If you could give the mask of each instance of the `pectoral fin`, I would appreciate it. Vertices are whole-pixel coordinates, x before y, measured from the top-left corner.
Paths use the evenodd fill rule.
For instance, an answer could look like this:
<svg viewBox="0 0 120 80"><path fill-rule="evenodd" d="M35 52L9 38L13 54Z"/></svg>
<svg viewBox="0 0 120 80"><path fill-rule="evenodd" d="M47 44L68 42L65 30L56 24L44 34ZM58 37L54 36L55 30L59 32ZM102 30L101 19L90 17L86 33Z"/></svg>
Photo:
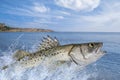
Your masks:
<svg viewBox="0 0 120 80"><path fill-rule="evenodd" d="M19 50L14 54L13 55L13 59L18 60L18 61L28 55L29 55L29 53L21 50Z"/></svg>
<svg viewBox="0 0 120 80"><path fill-rule="evenodd" d="M55 64L56 66L60 66L64 64L67 64L67 66L71 66L71 61L67 61L61 60L60 61L56 61Z"/></svg>
<svg viewBox="0 0 120 80"><path fill-rule="evenodd" d="M71 62L70 61L58 60L60 61L56 61L50 64L49 64L48 68L49 66L49 71L54 70L55 70L64 64L68 64L66 65L69 66L71 65Z"/></svg>

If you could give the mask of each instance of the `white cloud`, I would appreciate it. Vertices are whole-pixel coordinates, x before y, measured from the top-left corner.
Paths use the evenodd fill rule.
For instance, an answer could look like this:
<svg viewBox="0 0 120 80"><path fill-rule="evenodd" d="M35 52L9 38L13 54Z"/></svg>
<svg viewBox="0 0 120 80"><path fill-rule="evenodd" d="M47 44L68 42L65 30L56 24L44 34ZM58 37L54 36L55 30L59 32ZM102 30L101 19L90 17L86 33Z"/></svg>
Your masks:
<svg viewBox="0 0 120 80"><path fill-rule="evenodd" d="M120 24L120 7L119 9L120 3L112 3L106 4L108 3L104 4L104 7L102 7L102 11L98 14L96 15L84 16L80 17L84 20L82 21L86 21L90 23L94 23L95 26L100 25L105 26L110 25L108 26L113 26L113 24L118 22L118 20Z"/></svg>
<svg viewBox="0 0 120 80"><path fill-rule="evenodd" d="M50 8L45 6L44 4L40 3L33 2L32 5L27 5L23 4L22 6L17 7L13 7L8 5L2 8L6 8L8 10L1 12L4 13L15 15L22 16L34 17L39 18L37 17L42 18L50 18L51 16L51 15L47 13L50 13Z"/></svg>
<svg viewBox="0 0 120 80"><path fill-rule="evenodd" d="M97 7L98 7L98 6L100 2L100 0L55 0L56 4L62 7L63 7L77 11L79 11L83 10L88 11L92 10Z"/></svg>
<svg viewBox="0 0 120 80"><path fill-rule="evenodd" d="M116 2L109 2L109 3L106 1L102 3L97 11L94 11L94 14L93 12L90 14L86 15L82 14L84 15L78 14L73 14L67 19L66 19L63 21L65 23L62 25L59 26L63 26L65 28L60 30L63 31L81 31L96 32L120 32L120 25L119 27L120 23L120 3ZM60 23L61 24L63 22Z"/></svg>
<svg viewBox="0 0 120 80"><path fill-rule="evenodd" d="M35 5L31 7L33 11L43 13L48 12L50 9L46 7L42 4L36 3L33 4Z"/></svg>
<svg viewBox="0 0 120 80"><path fill-rule="evenodd" d="M70 16L71 14L71 13L63 11L60 11L59 13Z"/></svg>
<svg viewBox="0 0 120 80"><path fill-rule="evenodd" d="M54 16L58 19L64 19L64 17L62 16Z"/></svg>

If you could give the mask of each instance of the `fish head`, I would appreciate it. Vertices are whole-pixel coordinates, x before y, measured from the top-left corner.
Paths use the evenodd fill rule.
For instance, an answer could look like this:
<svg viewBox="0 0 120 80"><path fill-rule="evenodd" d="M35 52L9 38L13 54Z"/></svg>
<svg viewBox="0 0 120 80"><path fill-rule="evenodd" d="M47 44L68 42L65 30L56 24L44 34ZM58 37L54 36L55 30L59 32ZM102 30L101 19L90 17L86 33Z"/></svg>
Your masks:
<svg viewBox="0 0 120 80"><path fill-rule="evenodd" d="M106 52L101 50L103 45L103 43L101 42L92 42L88 43L78 44L73 44L73 47L70 54L71 54L71 58L74 59L72 60L78 64L82 65L86 65L91 63L94 62L100 58L104 55L104 54Z"/></svg>
<svg viewBox="0 0 120 80"><path fill-rule="evenodd" d="M101 42L96 42L92 43L85 43L80 45L81 52L85 58L90 58L88 57L94 56L99 54L101 51L101 47L102 49L103 43ZM98 54L97 54L97 53L98 53Z"/></svg>

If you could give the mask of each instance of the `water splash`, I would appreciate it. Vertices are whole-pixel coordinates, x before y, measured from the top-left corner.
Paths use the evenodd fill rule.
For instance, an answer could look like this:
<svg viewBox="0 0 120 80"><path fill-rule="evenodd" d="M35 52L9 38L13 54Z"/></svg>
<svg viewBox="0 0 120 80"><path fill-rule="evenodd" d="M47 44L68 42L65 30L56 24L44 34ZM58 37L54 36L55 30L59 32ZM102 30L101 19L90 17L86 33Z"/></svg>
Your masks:
<svg viewBox="0 0 120 80"><path fill-rule="evenodd" d="M88 80L88 78L89 78L93 75L95 74L91 73L93 74L88 74L85 69L81 71L80 70L76 70L77 67L74 65L69 66L69 67L65 65L64 65L53 71L48 71L48 69L43 65L41 65L32 69L30 69L24 70L20 72L21 71L15 71L14 68L10 68L7 70L0 70L0 80Z"/></svg>
<svg viewBox="0 0 120 80"><path fill-rule="evenodd" d="M24 33L22 33L22 34L18 36L8 48L8 50L10 53L14 52L16 48L19 43L19 41L22 37L23 35L24 37Z"/></svg>

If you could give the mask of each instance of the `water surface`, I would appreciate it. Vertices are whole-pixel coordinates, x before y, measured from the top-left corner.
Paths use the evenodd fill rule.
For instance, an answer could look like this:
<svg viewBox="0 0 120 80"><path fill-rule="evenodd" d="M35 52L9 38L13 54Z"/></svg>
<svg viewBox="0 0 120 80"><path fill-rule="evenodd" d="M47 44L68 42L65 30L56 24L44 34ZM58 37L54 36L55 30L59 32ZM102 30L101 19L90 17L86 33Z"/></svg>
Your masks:
<svg viewBox="0 0 120 80"><path fill-rule="evenodd" d="M11 58L11 57L14 52L15 51L19 49L24 50L31 52L32 52L36 51L41 41L42 37L49 35L53 37L57 37L61 44L79 43L94 42L102 42L104 43L103 50L107 50L107 54L102 57L101 59L94 63L90 65L89 65L82 70L79 70L75 72L73 71L74 66L72 66L68 68L65 66L64 66L57 70L53 73L49 73L44 67L45 66L41 66L35 69L28 70L23 73L19 73L19 74L13 71L13 69L12 69L5 71L1 71L0 69L0 80L119 80L120 78L120 33L93 33L71 32L61 32L43 33L38 33L40 32L32 33L27 33L19 32L15 33L7 32L6 33L2 32L1 34L0 32L0 66L2 66L6 64L9 64L13 62Z"/></svg>

